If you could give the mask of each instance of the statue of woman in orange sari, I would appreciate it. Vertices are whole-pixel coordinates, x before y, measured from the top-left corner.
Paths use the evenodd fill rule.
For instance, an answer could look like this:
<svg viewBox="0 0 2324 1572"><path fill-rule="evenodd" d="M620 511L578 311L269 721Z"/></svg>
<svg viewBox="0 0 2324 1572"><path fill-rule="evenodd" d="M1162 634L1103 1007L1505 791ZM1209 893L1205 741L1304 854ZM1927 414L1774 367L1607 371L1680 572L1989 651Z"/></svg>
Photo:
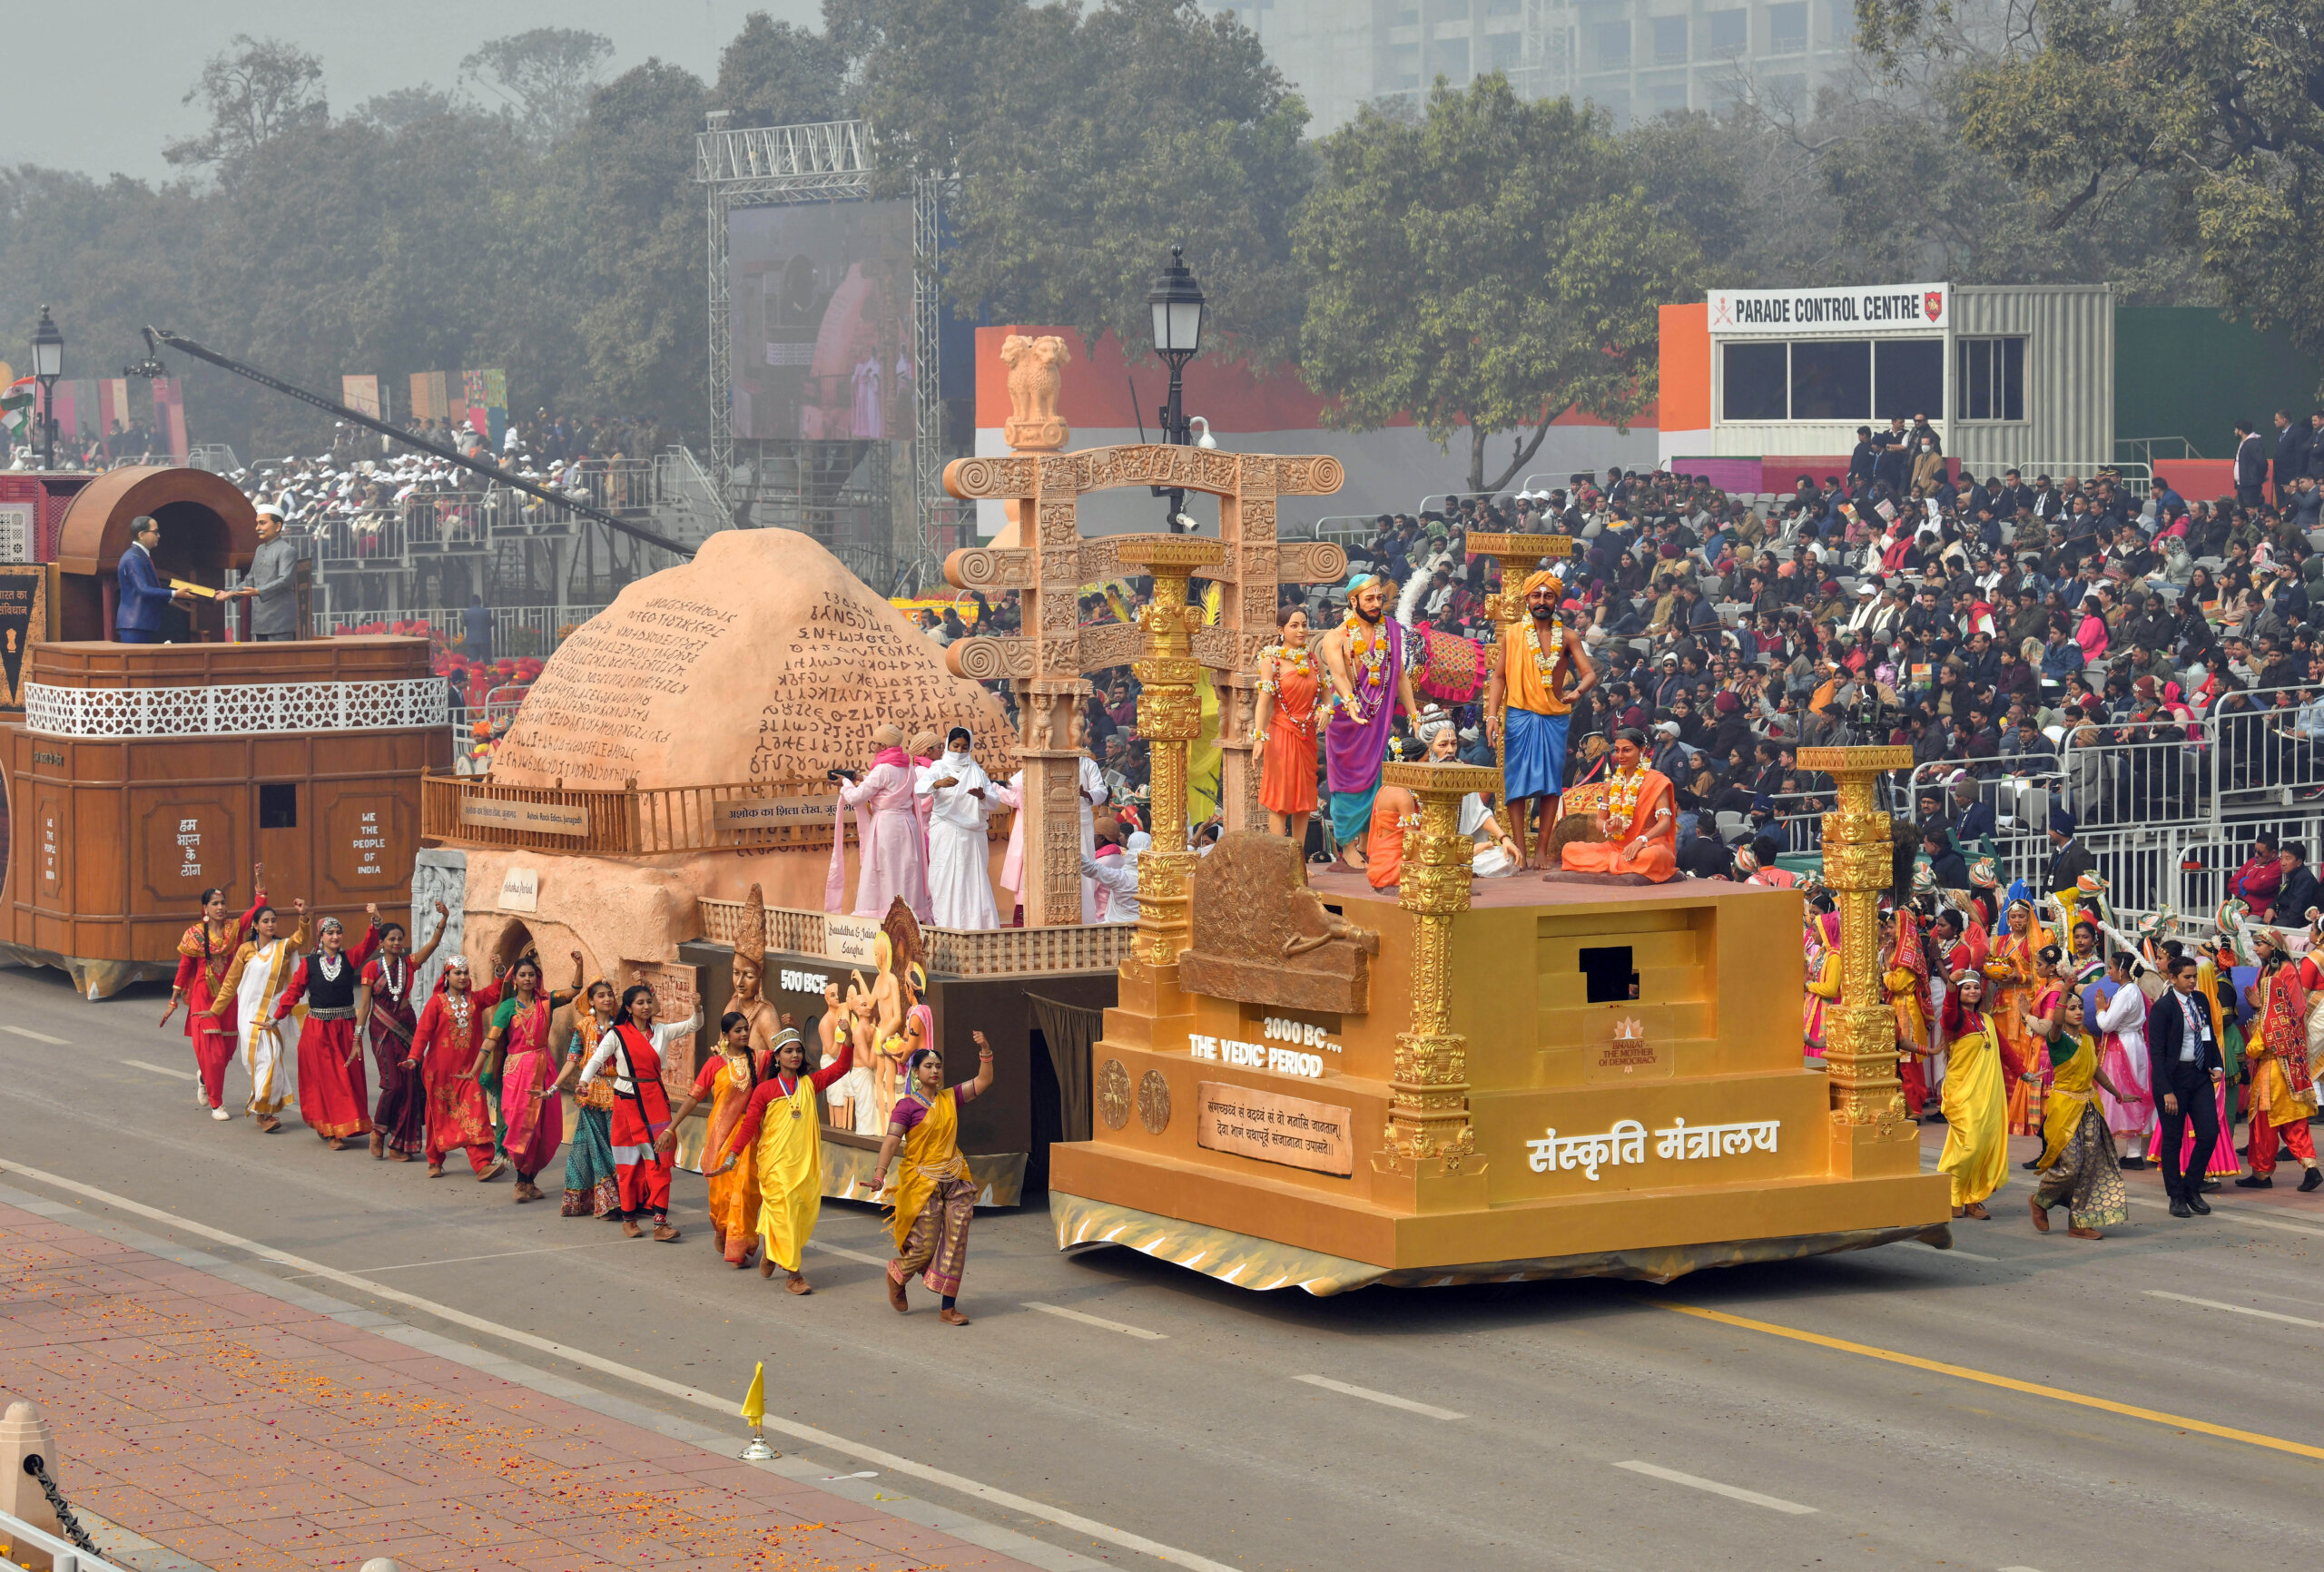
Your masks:
<svg viewBox="0 0 2324 1572"><path fill-rule="evenodd" d="M1601 820L1604 840L1597 842L1569 841L1561 850L1561 864L1566 871L1640 876L1655 883L1675 878L1677 815L1673 785L1666 776L1642 764L1644 736L1638 730L1626 728L1620 732L1613 745L1614 770L1605 783Z"/></svg>

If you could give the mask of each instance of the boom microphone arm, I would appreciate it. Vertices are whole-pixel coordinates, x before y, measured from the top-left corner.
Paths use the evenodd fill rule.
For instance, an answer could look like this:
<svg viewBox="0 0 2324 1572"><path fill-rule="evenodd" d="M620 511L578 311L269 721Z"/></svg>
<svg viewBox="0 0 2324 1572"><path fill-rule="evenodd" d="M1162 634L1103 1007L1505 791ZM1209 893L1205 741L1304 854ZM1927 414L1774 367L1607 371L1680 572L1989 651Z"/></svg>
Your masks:
<svg viewBox="0 0 2324 1572"><path fill-rule="evenodd" d="M360 411L293 386L259 369L239 362L170 330L149 327L143 329L151 350L157 345L180 350L288 397L292 398L401 443L486 477L684 558L692 558L693 549L624 520L605 510L550 490L492 463L465 456L456 450L395 427Z"/></svg>

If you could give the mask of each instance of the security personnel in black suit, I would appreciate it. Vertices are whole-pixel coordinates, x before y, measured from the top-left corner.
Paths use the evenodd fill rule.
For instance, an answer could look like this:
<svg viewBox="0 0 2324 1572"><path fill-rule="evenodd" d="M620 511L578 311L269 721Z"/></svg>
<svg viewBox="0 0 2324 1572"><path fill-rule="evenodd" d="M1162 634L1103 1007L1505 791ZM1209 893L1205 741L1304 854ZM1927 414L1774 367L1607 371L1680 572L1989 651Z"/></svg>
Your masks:
<svg viewBox="0 0 2324 1572"><path fill-rule="evenodd" d="M2167 963L2171 987L2150 1008L2146 1028L2152 1086L2158 1105L2162 1169L2171 1215L2181 1218L2211 1212L2201 1194L2210 1158L2219 1139L2218 1115L2212 1086L2223 1071L2216 1000L2198 989L2198 961L2181 954ZM2185 1130L2193 1129L2193 1173L2181 1171Z"/></svg>

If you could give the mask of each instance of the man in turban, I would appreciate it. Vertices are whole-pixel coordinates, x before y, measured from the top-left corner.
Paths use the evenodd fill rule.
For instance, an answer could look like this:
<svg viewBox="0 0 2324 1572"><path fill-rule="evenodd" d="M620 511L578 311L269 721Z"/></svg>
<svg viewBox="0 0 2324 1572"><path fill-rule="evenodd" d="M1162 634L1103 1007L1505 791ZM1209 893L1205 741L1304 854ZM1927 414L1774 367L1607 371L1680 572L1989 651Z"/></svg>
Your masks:
<svg viewBox="0 0 2324 1572"><path fill-rule="evenodd" d="M1512 807L1511 828L1526 850L1526 867L1539 867L1539 848L1545 843L1563 782L1569 723L1572 703L1597 683L1598 673L1578 638L1571 638L1558 612L1563 585L1550 571L1533 573L1523 586L1527 616L1505 626L1492 657L1484 710L1487 726L1504 747L1503 798ZM1538 812L1538 832L1527 828Z"/></svg>
<svg viewBox="0 0 2324 1572"><path fill-rule="evenodd" d="M2073 814L2063 806L2053 806L2050 811L2049 837L2054 850L2043 887L2052 892L2062 896L2077 890L2081 876L2096 871L2095 857L2075 839L2076 822Z"/></svg>

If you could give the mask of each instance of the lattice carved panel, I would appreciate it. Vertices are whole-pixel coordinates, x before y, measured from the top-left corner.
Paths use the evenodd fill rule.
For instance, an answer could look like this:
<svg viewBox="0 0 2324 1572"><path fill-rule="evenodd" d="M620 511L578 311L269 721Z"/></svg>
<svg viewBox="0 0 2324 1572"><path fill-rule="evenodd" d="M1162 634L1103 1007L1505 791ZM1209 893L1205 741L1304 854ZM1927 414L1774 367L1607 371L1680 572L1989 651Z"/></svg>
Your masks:
<svg viewBox="0 0 2324 1572"><path fill-rule="evenodd" d="M376 682L263 684L120 689L67 689L32 682L25 684L27 729L35 733L82 739L255 735L424 728L448 725L448 690L440 678L427 678Z"/></svg>

